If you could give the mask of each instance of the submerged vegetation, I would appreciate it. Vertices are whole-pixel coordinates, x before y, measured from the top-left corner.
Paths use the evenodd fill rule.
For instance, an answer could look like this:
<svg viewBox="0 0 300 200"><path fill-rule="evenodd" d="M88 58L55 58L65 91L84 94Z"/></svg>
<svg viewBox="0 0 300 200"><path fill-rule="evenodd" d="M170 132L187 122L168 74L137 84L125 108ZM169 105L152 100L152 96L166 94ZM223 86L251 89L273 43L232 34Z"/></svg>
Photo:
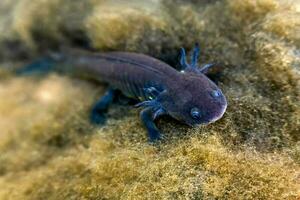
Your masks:
<svg viewBox="0 0 300 200"><path fill-rule="evenodd" d="M101 0L1 0L0 5L0 194L0 199L182 199L300 199L300 16L300 2L296 0L216 0L212 1L148 0L105 1ZM10 73L11 69L38 58L48 51L58 51L59 47L69 47L92 48L98 51L118 50L145 53L161 59L176 67L179 47L192 48L197 40L200 44L202 52L200 63L217 62L224 68L219 84L227 97L229 105L224 117L215 123L197 128L188 128L168 118L159 119L158 125L166 135L167 141L154 145L148 144L146 134L138 118L138 110L115 104L110 111L108 123L102 127L93 127L88 120L90 107L105 90L105 85L99 85L83 80L52 74L41 77L17 77Z"/></svg>

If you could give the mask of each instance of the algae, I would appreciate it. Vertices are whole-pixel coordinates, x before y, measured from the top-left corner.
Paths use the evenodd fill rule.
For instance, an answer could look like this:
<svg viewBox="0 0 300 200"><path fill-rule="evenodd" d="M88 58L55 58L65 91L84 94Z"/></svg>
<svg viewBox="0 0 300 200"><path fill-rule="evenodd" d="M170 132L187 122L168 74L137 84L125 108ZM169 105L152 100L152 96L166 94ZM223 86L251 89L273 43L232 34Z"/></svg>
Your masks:
<svg viewBox="0 0 300 200"><path fill-rule="evenodd" d="M110 1L94 0L81 1L43 0L5 0L0 3L0 199L300 199L300 47L299 30L300 2L296 0L217 0L213 1L145 0ZM229 102L228 109L223 118L215 123L197 128L189 128L167 117L159 120L158 124L167 138L165 142L154 145L148 144L146 133L139 120L137 110L117 104L110 109L107 125L95 128L88 121L90 106L105 92L105 86L52 73L43 77L15 77L10 69L21 66L41 56L48 51L56 51L62 46L92 48L98 51L116 50L141 52L157 57L177 68L178 48L182 46L191 49L195 42L199 42L202 50L201 62L217 62L224 68L219 83Z"/></svg>

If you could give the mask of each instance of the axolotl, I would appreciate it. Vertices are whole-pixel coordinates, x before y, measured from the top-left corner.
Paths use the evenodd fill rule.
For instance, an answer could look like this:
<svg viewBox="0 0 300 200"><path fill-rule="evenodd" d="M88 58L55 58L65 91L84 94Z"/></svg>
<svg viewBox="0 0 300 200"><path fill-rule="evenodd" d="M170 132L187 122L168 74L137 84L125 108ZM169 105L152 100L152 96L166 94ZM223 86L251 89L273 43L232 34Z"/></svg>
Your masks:
<svg viewBox="0 0 300 200"><path fill-rule="evenodd" d="M159 130L155 124L155 119L163 115L168 115L190 126L195 126L214 122L222 117L227 107L227 101L224 95L218 86L211 80L206 75L208 71L213 65L207 64L200 68L197 62L199 54L199 45L196 45L192 53L191 63L187 62L185 49L181 48L180 60L181 70L177 70L169 65L157 59L143 54L123 52L93 53L78 54L66 56L50 56L43 60L29 65L21 70L24 72L30 72L33 68L40 67L46 69L51 68L54 64L61 69L66 65L69 71L75 71L94 79L108 83L109 88L91 110L91 121L97 124L104 124L106 119L105 114L118 93L121 93L128 97L140 101L135 107L142 107L140 114L140 118L147 130L150 142L158 141L162 136Z"/></svg>

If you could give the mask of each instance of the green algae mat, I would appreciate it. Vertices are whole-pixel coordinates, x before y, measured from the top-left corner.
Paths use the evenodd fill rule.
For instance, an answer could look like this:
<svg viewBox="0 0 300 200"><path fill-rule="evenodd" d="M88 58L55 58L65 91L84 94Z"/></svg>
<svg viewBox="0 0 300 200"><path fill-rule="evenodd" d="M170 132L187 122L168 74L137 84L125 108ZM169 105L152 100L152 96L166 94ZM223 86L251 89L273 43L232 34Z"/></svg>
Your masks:
<svg viewBox="0 0 300 200"><path fill-rule="evenodd" d="M71 199L281 199L300 199L300 0L214 0L210 1L182 0L107 0L1 0L0 7L0 200ZM201 49L200 63L219 62L224 68L219 84L228 99L228 109L222 119L210 125L190 128L168 118L159 119L158 126L167 138L165 142L152 145L147 142L146 132L139 119L137 110L118 104L111 107L107 124L101 127L92 126L88 119L91 106L104 92L106 86L87 81L52 73L42 77L16 77L10 72L12 68L23 66L50 51L55 51L61 47L93 48L97 51L126 51L144 53L160 59L175 67L178 66L178 51L181 46L191 50L195 42L199 42Z"/></svg>

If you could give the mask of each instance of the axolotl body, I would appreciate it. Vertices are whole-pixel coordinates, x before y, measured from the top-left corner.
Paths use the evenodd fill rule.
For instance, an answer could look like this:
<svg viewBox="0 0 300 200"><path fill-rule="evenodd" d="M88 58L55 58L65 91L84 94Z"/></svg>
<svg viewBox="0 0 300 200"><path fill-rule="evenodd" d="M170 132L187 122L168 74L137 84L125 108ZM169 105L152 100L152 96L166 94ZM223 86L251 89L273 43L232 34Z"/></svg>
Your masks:
<svg viewBox="0 0 300 200"><path fill-rule="evenodd" d="M191 126L211 123L221 118L226 110L227 102L225 97L219 87L205 75L212 64L205 65L201 68L197 67L197 63L199 52L199 47L197 44L192 54L191 64L187 64L185 51L182 47L180 62L182 69L178 71L167 64L157 59L143 54L120 52L98 53L81 54L69 56L53 56L48 58L48 63L43 67L48 67L49 63L55 64L64 63L64 66L68 65L70 70L74 70L78 72L109 84L109 89L100 99L91 110L91 121L98 124L103 124L105 121L105 113L119 91L129 98L137 99L139 102L135 107L144 107L140 113L140 117L143 123L146 128L151 142L155 141L161 138L161 134L155 123L155 119L162 115L168 115ZM29 70L37 65L33 64L27 67Z"/></svg>

